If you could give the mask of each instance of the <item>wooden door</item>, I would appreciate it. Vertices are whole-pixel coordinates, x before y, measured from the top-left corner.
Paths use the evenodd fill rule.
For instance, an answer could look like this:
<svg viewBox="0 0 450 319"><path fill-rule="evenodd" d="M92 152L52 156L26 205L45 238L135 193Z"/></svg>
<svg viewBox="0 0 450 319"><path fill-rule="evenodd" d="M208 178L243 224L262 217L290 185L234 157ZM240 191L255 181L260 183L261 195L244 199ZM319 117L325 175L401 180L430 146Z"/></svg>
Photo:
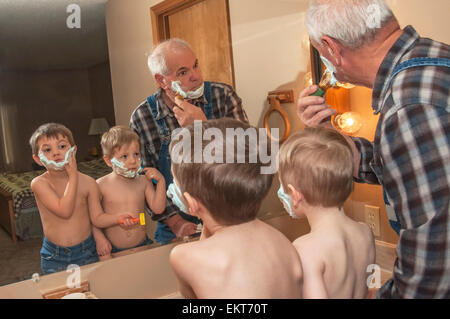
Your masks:
<svg viewBox="0 0 450 319"><path fill-rule="evenodd" d="M190 43L199 60L204 80L222 82L234 86L234 77L228 0L166 0L151 8L153 35L155 45L166 39L175 37L180 38Z"/></svg>

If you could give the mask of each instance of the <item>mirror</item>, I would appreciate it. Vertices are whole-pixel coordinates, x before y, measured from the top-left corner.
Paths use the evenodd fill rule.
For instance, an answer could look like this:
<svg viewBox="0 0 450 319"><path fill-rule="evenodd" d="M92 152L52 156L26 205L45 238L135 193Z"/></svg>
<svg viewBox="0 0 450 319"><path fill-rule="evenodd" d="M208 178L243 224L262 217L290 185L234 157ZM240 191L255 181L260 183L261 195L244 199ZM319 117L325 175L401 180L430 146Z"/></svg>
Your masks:
<svg viewBox="0 0 450 319"><path fill-rule="evenodd" d="M162 0L136 0L132 1L114 0L36 0L0 1L0 143L0 172L34 172L28 140L38 125L51 121L66 124L73 132L78 148L78 163L95 160L96 153L90 150L99 145L99 135L89 135L91 119L105 118L110 127L116 124L128 124L131 112L149 95L155 92L156 86L146 65L146 55L151 49L153 42L149 9ZM269 107L267 96L269 91L294 89L294 101L305 86L305 75L311 71L320 75L322 70L312 70L321 63L310 62L310 49L304 18L308 0L229 0L231 35L235 90L241 98L251 124L262 128L264 116ZM20 239L17 245L13 243L10 222L16 221L15 227L22 237L35 237L35 228L29 226L41 222L34 205L23 200L23 211L16 217L11 195L14 189L0 190L0 284L0 286L30 278L32 273L40 272L40 250L43 238ZM275 177L272 190L262 204L263 209L258 217L265 218L286 215L276 195L279 181ZM296 115L296 104L283 106L290 117L292 133L303 128ZM410 13L410 0L397 3L395 13ZM153 232L155 223L148 223L149 232ZM275 117L270 127L276 127L279 121ZM423 8L414 11L423 17ZM440 12L432 7L429 12ZM7 263L14 258L15 263Z"/></svg>
<svg viewBox="0 0 450 319"><path fill-rule="evenodd" d="M42 245L42 226L34 198L29 187L30 180L43 172L32 160L29 139L39 125L50 122L62 123L72 131L77 147L78 169L96 179L110 171L102 162L99 142L104 125L115 126L115 119L104 11L105 0L84 0L80 1L56 0L30 1L26 0L0 1L0 4L0 104L0 202L0 270L0 286L31 278L32 274L41 272L39 251Z"/></svg>

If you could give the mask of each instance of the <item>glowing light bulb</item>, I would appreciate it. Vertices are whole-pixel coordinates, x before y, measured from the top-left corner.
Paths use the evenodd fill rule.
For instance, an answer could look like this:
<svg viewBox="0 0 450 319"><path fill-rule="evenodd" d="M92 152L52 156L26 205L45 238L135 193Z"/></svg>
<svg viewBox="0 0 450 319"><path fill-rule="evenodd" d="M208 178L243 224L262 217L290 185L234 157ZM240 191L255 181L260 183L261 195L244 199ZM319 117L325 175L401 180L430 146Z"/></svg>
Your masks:
<svg viewBox="0 0 450 319"><path fill-rule="evenodd" d="M352 126L354 123L355 122L353 118L348 118L346 121L346 126Z"/></svg>
<svg viewBox="0 0 450 319"><path fill-rule="evenodd" d="M340 130L344 133L350 135L354 134L359 131L362 126L362 120L360 115L356 112L344 112L346 113L336 115L334 119L333 123L336 128Z"/></svg>

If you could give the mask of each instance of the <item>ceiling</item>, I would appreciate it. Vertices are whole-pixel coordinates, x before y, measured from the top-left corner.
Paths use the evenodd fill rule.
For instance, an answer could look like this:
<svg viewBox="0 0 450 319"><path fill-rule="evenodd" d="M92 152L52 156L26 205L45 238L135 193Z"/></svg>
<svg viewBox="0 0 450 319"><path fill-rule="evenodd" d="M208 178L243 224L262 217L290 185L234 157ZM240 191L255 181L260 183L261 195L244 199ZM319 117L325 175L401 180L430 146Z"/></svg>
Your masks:
<svg viewBox="0 0 450 319"><path fill-rule="evenodd" d="M35 71L63 69L85 68L108 60L108 53L104 9L107 0L0 0L0 71L9 70L31 70ZM66 22L73 11L67 12L67 8L71 3L80 5L81 28L68 29Z"/></svg>

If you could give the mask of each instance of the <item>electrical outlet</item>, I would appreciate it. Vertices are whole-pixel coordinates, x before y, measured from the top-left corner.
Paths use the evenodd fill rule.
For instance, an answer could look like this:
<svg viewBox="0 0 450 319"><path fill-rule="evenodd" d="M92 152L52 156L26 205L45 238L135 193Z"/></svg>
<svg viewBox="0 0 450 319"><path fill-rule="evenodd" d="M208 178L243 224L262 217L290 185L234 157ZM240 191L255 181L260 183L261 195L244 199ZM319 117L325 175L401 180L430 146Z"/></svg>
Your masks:
<svg viewBox="0 0 450 319"><path fill-rule="evenodd" d="M375 206L365 205L365 216L366 222L372 231L375 237L376 236L380 236L380 208Z"/></svg>

